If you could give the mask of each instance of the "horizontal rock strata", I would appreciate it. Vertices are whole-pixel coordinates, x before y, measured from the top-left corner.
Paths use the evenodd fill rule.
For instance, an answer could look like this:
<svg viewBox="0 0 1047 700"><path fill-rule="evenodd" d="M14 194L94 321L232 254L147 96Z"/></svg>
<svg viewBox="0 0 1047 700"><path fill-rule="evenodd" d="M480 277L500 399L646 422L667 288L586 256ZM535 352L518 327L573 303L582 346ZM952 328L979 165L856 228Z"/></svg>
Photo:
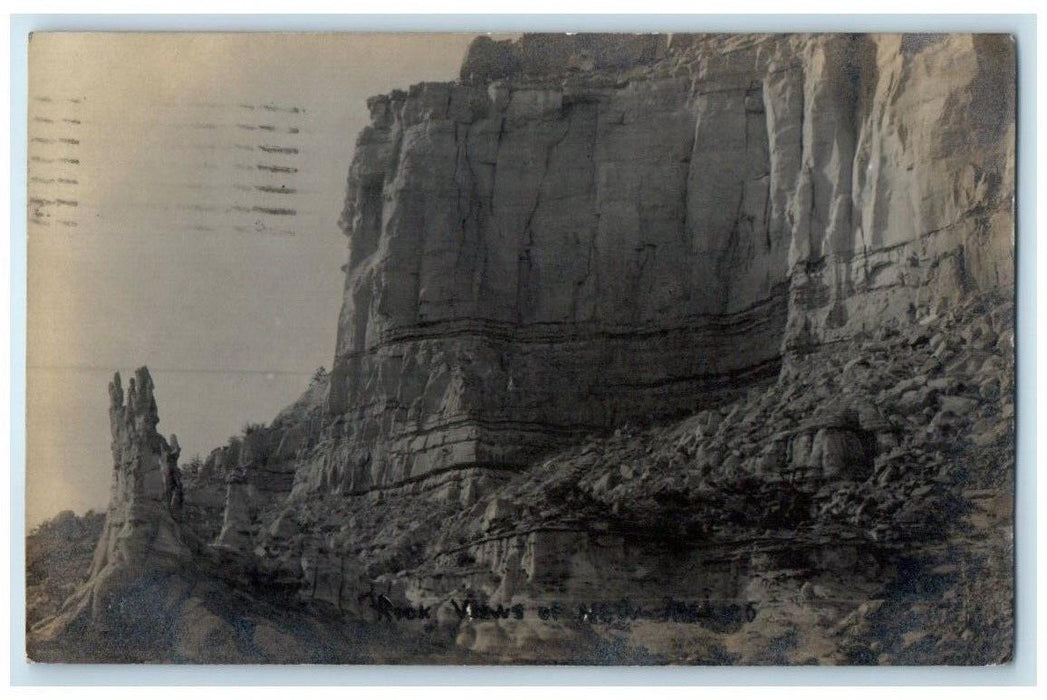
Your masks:
<svg viewBox="0 0 1047 700"><path fill-rule="evenodd" d="M342 223L351 243L328 410L340 447L303 479L301 488L356 491L461 464L526 464L543 451L617 424L698 409L726 387L774 372L782 350L824 342L984 289L1012 285L1013 45L1007 36L793 36L744 36L531 38L508 44L479 39L465 59L460 83L427 83L369 101L373 123L358 137Z"/></svg>

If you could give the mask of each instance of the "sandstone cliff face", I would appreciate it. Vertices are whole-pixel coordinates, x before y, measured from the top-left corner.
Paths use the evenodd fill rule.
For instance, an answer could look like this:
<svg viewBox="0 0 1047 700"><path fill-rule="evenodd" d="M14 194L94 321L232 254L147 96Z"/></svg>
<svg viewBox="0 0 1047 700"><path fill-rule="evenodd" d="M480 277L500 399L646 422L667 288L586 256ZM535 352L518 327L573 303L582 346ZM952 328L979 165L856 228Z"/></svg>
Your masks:
<svg viewBox="0 0 1047 700"><path fill-rule="evenodd" d="M104 590L123 600L166 599L158 626L176 631L156 644L158 657L178 660L784 663L976 663L1005 661L1011 650L1014 349L1013 309L1014 51L1010 38L989 36L534 36L511 42L475 41L456 83L425 84L371 99L372 124L359 136L342 221L350 243L334 367L268 426L252 426L183 475L184 505L165 492L158 467L174 448L157 434L151 379L141 371L125 403L117 381L112 392L114 500L89 581L37 635L37 645L62 638ZM699 602L701 621L645 616L667 598ZM146 624L132 615L109 625L134 629Z"/></svg>
<svg viewBox="0 0 1047 700"><path fill-rule="evenodd" d="M300 489L354 492L411 479L434 470L464 465L525 465L541 451L626 422L692 410L723 399L723 388L774 373L783 351L841 338L890 318L926 313L973 291L1012 285L1014 53L1008 36L683 36L663 37L530 37L512 45L477 39L457 84L423 84L371 100L372 124L359 137L342 222L350 241L345 293L328 405L337 449L299 475Z"/></svg>

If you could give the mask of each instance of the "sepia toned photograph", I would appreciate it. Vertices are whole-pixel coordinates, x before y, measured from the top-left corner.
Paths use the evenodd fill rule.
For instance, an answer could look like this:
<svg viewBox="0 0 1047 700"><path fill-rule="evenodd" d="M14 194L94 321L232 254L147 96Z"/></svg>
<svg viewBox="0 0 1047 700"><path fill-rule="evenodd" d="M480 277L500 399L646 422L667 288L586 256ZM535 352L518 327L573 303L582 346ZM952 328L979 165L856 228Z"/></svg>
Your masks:
<svg viewBox="0 0 1047 700"><path fill-rule="evenodd" d="M1011 662L1014 650L1016 41L1008 34L306 33L34 32L28 55L25 655L36 664L311 664L833 666L984 666Z"/></svg>

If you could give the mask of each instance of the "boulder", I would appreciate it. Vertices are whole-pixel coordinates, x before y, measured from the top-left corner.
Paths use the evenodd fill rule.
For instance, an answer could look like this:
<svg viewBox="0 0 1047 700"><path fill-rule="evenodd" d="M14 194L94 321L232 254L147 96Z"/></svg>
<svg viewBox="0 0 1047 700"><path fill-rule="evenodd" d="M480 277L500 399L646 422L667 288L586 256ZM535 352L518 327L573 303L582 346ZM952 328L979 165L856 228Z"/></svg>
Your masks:
<svg viewBox="0 0 1047 700"><path fill-rule="evenodd" d="M940 399L941 412L946 415L963 417L971 413L978 405L978 400L969 397L959 396L942 396Z"/></svg>

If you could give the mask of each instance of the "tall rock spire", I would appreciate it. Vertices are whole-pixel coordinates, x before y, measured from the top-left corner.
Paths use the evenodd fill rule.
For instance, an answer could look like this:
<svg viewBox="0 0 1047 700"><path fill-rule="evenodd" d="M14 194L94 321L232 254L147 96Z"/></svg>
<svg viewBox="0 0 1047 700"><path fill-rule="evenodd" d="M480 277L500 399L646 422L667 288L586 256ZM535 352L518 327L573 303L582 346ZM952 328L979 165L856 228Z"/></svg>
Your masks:
<svg viewBox="0 0 1047 700"><path fill-rule="evenodd" d="M89 619L101 627L121 628L121 619L144 615L143 611L159 612L160 591L141 586L143 581L163 581L190 566L191 554L180 526L173 516L172 497L162 458L178 457L176 451L156 430L159 420L152 379L146 367L140 367L129 381L125 397L120 376L117 372L109 386L113 466L110 502L102 535L96 548L88 580L64 605L58 615L37 632L45 639Z"/></svg>

